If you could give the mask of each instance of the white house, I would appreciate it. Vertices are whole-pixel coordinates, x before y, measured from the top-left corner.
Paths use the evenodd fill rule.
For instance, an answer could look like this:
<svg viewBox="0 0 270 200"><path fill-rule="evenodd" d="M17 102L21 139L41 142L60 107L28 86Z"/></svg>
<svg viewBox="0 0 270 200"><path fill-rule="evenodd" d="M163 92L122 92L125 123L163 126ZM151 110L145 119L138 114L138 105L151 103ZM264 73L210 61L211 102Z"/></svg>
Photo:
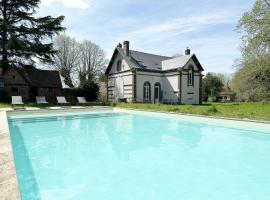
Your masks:
<svg viewBox="0 0 270 200"><path fill-rule="evenodd" d="M195 54L190 54L190 50L186 48L185 55L177 57L170 57L157 55L135 51L129 49L129 41L124 41L123 46L120 44L116 47L107 69L106 74L108 78L108 87L107 85L108 101L114 101L125 100L129 102L141 102L164 103L198 104L201 104L202 88L202 73L203 69Z"/></svg>

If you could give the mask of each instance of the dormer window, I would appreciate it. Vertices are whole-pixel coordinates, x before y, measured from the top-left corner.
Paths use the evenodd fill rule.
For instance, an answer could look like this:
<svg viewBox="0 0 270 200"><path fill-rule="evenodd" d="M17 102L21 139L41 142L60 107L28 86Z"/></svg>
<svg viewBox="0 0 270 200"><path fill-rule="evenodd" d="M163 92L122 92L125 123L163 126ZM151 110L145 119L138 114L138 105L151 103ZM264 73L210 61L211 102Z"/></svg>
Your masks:
<svg viewBox="0 0 270 200"><path fill-rule="evenodd" d="M118 60L117 65L117 72L123 71L122 70L122 60Z"/></svg>
<svg viewBox="0 0 270 200"><path fill-rule="evenodd" d="M188 71L188 86L194 86L194 69L192 65L190 65Z"/></svg>

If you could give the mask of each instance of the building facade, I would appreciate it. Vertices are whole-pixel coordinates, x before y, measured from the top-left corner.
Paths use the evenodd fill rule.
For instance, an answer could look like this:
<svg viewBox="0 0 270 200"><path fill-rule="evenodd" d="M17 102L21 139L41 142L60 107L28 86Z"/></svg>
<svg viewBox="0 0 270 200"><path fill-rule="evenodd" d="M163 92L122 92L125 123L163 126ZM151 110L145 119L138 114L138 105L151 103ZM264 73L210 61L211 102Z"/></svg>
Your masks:
<svg viewBox="0 0 270 200"><path fill-rule="evenodd" d="M195 54L191 54L189 49L185 50L185 55L176 57L170 57L157 55L135 51L129 49L129 42L125 40L124 45L120 44L116 47L107 69L106 72L108 79L107 91L108 95L108 101L116 101L123 100L129 102L169 103L190 104L201 104L202 86L202 73L203 69Z"/></svg>
<svg viewBox="0 0 270 200"><path fill-rule="evenodd" d="M16 67L10 67L4 71L0 77L0 100L6 100L4 101L10 100L10 96L22 96L23 100L26 101L35 100L35 96L45 96L48 101L55 101L55 97L62 94L62 85L59 73L57 71L45 70L41 70L33 68L29 69L25 69Z"/></svg>

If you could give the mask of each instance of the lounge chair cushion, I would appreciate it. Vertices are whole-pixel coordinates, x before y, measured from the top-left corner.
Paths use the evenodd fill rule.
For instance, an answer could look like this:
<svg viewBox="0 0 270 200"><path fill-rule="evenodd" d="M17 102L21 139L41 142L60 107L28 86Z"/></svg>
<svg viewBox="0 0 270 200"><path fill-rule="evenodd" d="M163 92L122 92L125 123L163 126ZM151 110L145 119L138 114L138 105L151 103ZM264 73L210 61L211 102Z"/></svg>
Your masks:
<svg viewBox="0 0 270 200"><path fill-rule="evenodd" d="M57 102L60 104L67 104L70 102L67 102L65 97L55 97L57 98Z"/></svg>
<svg viewBox="0 0 270 200"><path fill-rule="evenodd" d="M12 96L12 103L10 104L15 105L23 105L24 104L22 100L22 97L20 96Z"/></svg>
<svg viewBox="0 0 270 200"><path fill-rule="evenodd" d="M77 98L80 104L81 103L87 103L86 99L84 98L86 97L77 97Z"/></svg>
<svg viewBox="0 0 270 200"><path fill-rule="evenodd" d="M36 99L37 104L46 104L49 102L47 102L45 97L43 96L37 96Z"/></svg>

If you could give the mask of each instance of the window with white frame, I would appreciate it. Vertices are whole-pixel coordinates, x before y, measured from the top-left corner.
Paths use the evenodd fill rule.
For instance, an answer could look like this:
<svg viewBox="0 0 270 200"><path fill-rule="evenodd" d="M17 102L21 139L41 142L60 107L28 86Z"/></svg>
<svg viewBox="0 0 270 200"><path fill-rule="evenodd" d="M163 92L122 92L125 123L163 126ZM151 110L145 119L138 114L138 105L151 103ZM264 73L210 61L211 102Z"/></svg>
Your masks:
<svg viewBox="0 0 270 200"><path fill-rule="evenodd" d="M143 92L144 90L144 96L143 94L144 98L144 101L148 102L151 101L151 86L149 82L145 82L144 85Z"/></svg>

